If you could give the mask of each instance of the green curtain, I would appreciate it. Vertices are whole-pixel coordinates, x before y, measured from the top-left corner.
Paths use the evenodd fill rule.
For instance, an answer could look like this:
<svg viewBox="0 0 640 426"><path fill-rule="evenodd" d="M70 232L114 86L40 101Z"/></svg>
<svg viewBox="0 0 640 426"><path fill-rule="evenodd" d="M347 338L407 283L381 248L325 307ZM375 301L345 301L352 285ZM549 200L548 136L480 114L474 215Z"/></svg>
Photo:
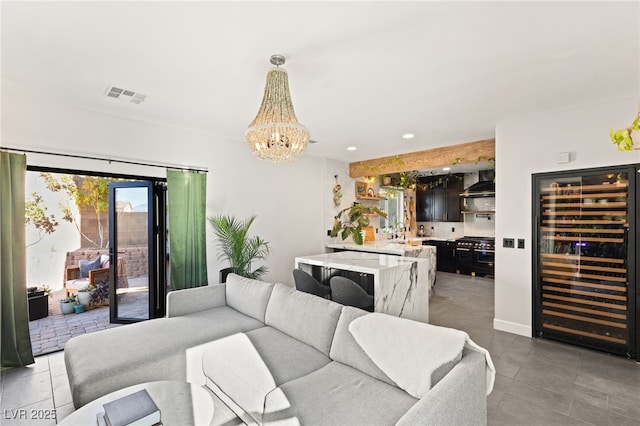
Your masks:
<svg viewBox="0 0 640 426"><path fill-rule="evenodd" d="M206 234L206 174L202 173L167 170L168 213L170 273L171 289L176 290L207 285Z"/></svg>
<svg viewBox="0 0 640 426"><path fill-rule="evenodd" d="M19 367L35 363L30 340L26 283L25 203L26 158L24 155L0 151L0 355L2 368L13 367Z"/></svg>

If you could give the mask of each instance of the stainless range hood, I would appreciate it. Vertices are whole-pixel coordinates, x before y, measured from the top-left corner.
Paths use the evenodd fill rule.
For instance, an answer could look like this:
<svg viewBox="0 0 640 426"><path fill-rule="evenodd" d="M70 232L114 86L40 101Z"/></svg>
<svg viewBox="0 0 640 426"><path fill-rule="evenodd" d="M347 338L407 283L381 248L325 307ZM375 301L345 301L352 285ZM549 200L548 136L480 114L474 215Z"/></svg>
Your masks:
<svg viewBox="0 0 640 426"><path fill-rule="evenodd" d="M459 194L462 197L472 198L473 197L495 197L495 170L483 170L479 172L480 181L466 188L464 192Z"/></svg>

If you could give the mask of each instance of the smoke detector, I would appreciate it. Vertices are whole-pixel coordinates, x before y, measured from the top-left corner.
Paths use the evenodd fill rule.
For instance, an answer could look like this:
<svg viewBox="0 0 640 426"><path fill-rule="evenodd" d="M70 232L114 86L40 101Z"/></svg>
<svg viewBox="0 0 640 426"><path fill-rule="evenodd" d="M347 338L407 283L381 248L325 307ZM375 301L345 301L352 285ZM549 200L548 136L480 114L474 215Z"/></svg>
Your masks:
<svg viewBox="0 0 640 426"><path fill-rule="evenodd" d="M146 99L147 95L139 93L129 90L110 85L106 89L104 93L105 96L115 99L118 99L137 104L140 104Z"/></svg>

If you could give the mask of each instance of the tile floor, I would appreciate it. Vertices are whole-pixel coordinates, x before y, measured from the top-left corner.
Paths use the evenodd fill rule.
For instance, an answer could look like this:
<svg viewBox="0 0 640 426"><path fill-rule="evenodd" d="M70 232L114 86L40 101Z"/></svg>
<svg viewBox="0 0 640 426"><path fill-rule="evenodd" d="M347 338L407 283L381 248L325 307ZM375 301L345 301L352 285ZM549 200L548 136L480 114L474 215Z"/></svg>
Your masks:
<svg viewBox="0 0 640 426"><path fill-rule="evenodd" d="M468 332L473 340L490 351L498 372L494 390L488 399L488 425L633 425L640 426L640 364L623 358L543 339L533 339L493 330L493 280L479 277L474 278L439 272L435 291L430 304L431 323L463 329ZM52 354L38 357L35 365L25 368L6 370L0 374L0 425L56 425L56 419L38 419L33 417L50 415L55 408L58 422L73 411L62 351Z"/></svg>
<svg viewBox="0 0 640 426"><path fill-rule="evenodd" d="M493 279L464 277L453 274L438 273L435 291L430 304L430 323L466 330L474 342L489 350L497 370L497 375L494 390L488 399L488 425L640 425L640 364L628 359L545 339L534 339L493 330Z"/></svg>

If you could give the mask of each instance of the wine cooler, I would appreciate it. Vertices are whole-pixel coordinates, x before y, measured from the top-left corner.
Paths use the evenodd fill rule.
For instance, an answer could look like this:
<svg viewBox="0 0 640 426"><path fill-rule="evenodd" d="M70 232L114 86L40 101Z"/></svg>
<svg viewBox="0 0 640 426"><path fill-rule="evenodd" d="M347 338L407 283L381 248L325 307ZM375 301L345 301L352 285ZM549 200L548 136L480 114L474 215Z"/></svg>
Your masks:
<svg viewBox="0 0 640 426"><path fill-rule="evenodd" d="M534 335L580 345L637 359L639 336L639 318L640 296L638 292L639 237L638 226L638 194L640 178L639 165L537 174L533 175L534 248L533 253L533 311Z"/></svg>

